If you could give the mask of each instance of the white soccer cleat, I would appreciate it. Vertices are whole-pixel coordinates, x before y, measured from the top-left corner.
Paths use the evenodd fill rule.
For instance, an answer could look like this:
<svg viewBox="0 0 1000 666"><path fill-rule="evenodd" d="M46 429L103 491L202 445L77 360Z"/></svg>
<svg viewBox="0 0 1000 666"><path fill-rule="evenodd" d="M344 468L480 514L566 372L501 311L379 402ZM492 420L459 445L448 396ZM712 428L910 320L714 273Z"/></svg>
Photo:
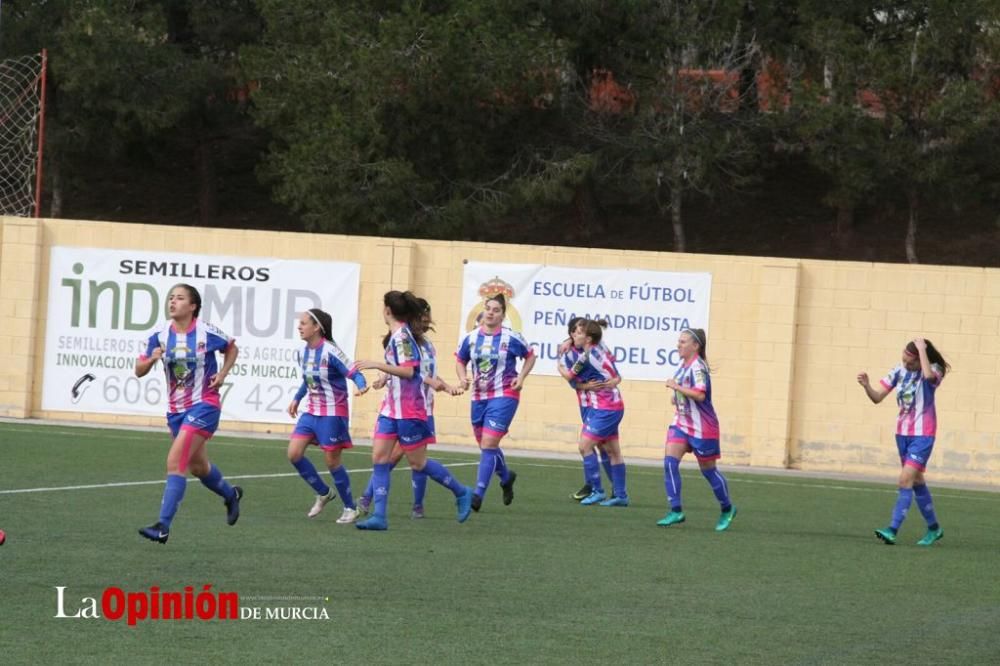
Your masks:
<svg viewBox="0 0 1000 666"><path fill-rule="evenodd" d="M312 507L309 511L307 515L310 518L315 517L321 513L327 504L336 498L335 492L331 489L326 496L322 496L318 495Z"/></svg>
<svg viewBox="0 0 1000 666"><path fill-rule="evenodd" d="M359 515L358 510L347 507L345 507L340 517L335 522L339 524L347 524L354 523L357 519Z"/></svg>

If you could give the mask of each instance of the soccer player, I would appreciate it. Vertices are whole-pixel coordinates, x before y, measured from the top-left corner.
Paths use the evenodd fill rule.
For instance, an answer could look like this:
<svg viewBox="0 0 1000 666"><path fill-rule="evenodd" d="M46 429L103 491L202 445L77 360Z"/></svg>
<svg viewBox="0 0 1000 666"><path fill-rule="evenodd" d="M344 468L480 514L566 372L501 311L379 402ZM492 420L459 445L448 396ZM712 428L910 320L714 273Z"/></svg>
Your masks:
<svg viewBox="0 0 1000 666"><path fill-rule="evenodd" d="M304 454L309 444L316 443L323 450L327 467L345 506L336 523L343 524L353 523L359 514L352 496L349 474L341 461L343 449L352 448L349 426L347 379L351 380L357 387L356 395L363 395L368 389L364 375L355 369L349 359L331 337L332 317L321 309L313 308L300 315L298 326L300 338L307 342L301 356L302 384L287 409L290 416L298 419L287 448L288 459L303 479L318 494L307 516L311 518L319 515L336 494L322 479L311 461ZM301 400L309 395L303 414L298 414Z"/></svg>
<svg viewBox="0 0 1000 666"><path fill-rule="evenodd" d="M167 542L172 521L187 488L186 474L189 470L203 485L224 499L227 523L231 526L238 521L243 490L226 482L218 468L208 460L206 443L217 429L221 411L219 389L239 355L235 340L207 322L200 321L201 295L192 285L178 284L171 289L168 296L168 311L171 321L149 337L146 350L136 362L135 373L137 377L144 377L157 362L162 360L167 380L168 406L167 421L173 440L166 461L166 487L163 494L158 522L138 530L142 537L163 544ZM218 369L216 352L223 352L223 367Z"/></svg>
<svg viewBox="0 0 1000 666"><path fill-rule="evenodd" d="M431 433L429 444L436 442L433 408L434 392L443 391L453 396L463 394L463 389L448 385L436 373L436 350L427 336L428 331L434 331L430 305L425 299L417 297L417 301L422 311L420 326L422 336L420 373L422 378L427 417ZM423 500L426 492L427 476L424 472L412 471L412 483L414 499L411 514L411 519L420 519L424 517ZM367 513L372 499L373 491L373 484L371 479L365 491L358 503L363 513ZM398 443L394 446L390 459L390 470L394 469L403 456L403 451ZM372 386L378 390L384 387L388 376L381 373ZM389 335L384 342L388 343Z"/></svg>
<svg viewBox="0 0 1000 666"><path fill-rule="evenodd" d="M562 359L559 371L577 390L583 423L579 439L579 448L591 494L580 501L581 505L628 506L629 502L626 487L626 470L619 443L619 426L624 414L624 403L618 387L622 379L617 370L613 355L601 342L607 322L584 319L578 322L572 334L573 346ZM595 450L597 444L603 444L611 460L613 493L609 498L602 487L600 468Z"/></svg>
<svg viewBox="0 0 1000 666"><path fill-rule="evenodd" d="M721 513L715 528L717 532L727 530L736 514L736 507L731 504L726 480L715 464L721 455L719 443L719 423L713 406L710 370L707 360L707 342L704 330L685 328L679 336L677 347L681 362L673 378L666 380L666 387L672 391L672 401L675 407L675 418L668 430L665 446L664 472L666 493L670 507L669 513L656 524L663 526L671 526L685 521L681 500L681 477L679 471L680 460L686 452L693 451L704 477L708 482L721 506Z"/></svg>
<svg viewBox="0 0 1000 666"><path fill-rule="evenodd" d="M480 327L468 333L462 340L456 352L456 371L462 389L472 389L471 418L474 434L481 450L476 489L472 502L472 509L479 510L493 474L499 475L505 505L509 505L514 499L513 487L517 474L508 468L499 442L507 433L517 409L521 390L536 361L536 356L521 334L502 325L506 314L506 300L503 294L498 294L485 300ZM517 370L517 359L523 359L521 370ZM471 361L472 377L468 376L467 367Z"/></svg>
<svg viewBox="0 0 1000 666"><path fill-rule="evenodd" d="M427 456L426 448L433 436L427 417L423 378L421 374L421 345L424 340L421 330L421 321L424 310L411 292L389 291L384 296L383 317L391 332L385 347L384 362L362 361L356 364L359 370L377 370L388 375L387 388L373 437L373 482L374 494L372 515L355 523L357 529L374 530L386 530L388 526L386 512L390 483L390 463L392 450L397 440L414 471L421 472L452 491L456 498L458 522L465 522L471 513L472 490L458 482L444 466Z"/></svg>
<svg viewBox="0 0 1000 666"><path fill-rule="evenodd" d="M587 320L583 317L575 316L568 321L568 336L559 346L557 351L561 360L573 347L573 334L579 322ZM601 468L603 468L609 482L613 484L612 464L603 442L599 442L596 446ZM589 481L586 468L583 469L584 485L570 497L577 501L581 501L590 496L593 491ZM608 354L612 353L602 341L599 345L602 351ZM586 422L585 407L581 401L581 419ZM576 388L581 388L578 384Z"/></svg>
<svg viewBox="0 0 1000 666"><path fill-rule="evenodd" d="M937 422L935 404L935 393L950 366L930 341L923 338L915 338L904 346L901 360L875 388L871 385L867 372L857 374L857 380L873 403L879 404L893 389L897 390L898 413L895 438L901 462L901 470L898 482L898 495L889 526L875 530L875 536L888 545L895 544L900 527L914 498L927 524L927 532L917 543L922 546L931 546L944 536L937 519L931 494L924 477L927 463L931 455L935 439Z"/></svg>

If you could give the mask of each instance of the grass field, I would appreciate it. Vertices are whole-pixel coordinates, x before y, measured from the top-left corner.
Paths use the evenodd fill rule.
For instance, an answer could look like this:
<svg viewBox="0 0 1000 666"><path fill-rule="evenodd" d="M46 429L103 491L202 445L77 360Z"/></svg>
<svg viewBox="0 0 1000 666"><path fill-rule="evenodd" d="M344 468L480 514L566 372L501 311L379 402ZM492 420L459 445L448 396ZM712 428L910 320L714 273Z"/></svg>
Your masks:
<svg viewBox="0 0 1000 666"><path fill-rule="evenodd" d="M728 473L739 515L728 533L713 532L719 506L698 471L684 471L686 525L665 529L654 526L666 508L660 467L629 467L630 508L580 507L568 497L582 482L578 461L509 458L519 475L514 505L503 507L495 483L480 513L457 525L452 497L431 481L424 521L409 520L409 473L394 473L388 533L369 533L336 524L339 501L314 521L304 517L314 495L287 463L281 441L220 437L209 444L212 461L246 490L240 522L227 528L220 498L192 483L165 547L140 539L135 529L156 520L168 437L157 433L0 423L0 526L9 536L0 554L0 663L459 663L764 663L996 663L1000 653L1000 535L993 524L994 494L937 488L934 499L947 536L932 548L916 547L925 525L915 507L901 532L900 546L884 547L871 534L887 521L896 493L887 485ZM139 593L157 585L165 592L207 585L220 592L239 592L242 607L323 607L330 620L146 621L131 627L121 620L57 618L56 586L65 586L65 614L112 586ZM357 493L368 479L370 450L363 446L344 455ZM475 455L438 452L464 482L473 482Z"/></svg>

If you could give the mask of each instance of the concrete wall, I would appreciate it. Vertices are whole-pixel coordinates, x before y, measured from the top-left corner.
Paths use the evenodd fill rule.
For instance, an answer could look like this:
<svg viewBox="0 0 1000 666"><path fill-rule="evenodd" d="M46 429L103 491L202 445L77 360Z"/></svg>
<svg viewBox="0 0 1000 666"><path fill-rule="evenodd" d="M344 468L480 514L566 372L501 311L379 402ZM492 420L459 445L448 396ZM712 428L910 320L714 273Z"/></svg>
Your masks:
<svg viewBox="0 0 1000 666"><path fill-rule="evenodd" d="M938 395L940 433L930 468L937 479L1000 486L1000 269L898 265L394 239L55 220L0 219L0 416L48 418L103 423L161 425L162 419L42 411L40 405L50 246L70 246L355 261L362 263L357 359L381 357L381 294L388 289L411 289L433 304L443 376L452 377L449 359L460 318L463 260L712 273L713 281L708 355L714 370L715 401L722 425L724 463L886 476L899 467L894 445L895 401L872 406L854 380L858 371L866 369L875 381L897 362L905 342L920 334L932 339L954 366ZM558 377L529 377L510 438L511 447L572 451L579 426L574 396ZM627 455L659 459L671 411L661 382L624 381L626 410L621 443ZM467 397L436 400L437 437L445 443L471 443ZM370 434L379 402L375 396L356 400L351 429L360 438ZM290 432L291 426L223 423L226 430Z"/></svg>

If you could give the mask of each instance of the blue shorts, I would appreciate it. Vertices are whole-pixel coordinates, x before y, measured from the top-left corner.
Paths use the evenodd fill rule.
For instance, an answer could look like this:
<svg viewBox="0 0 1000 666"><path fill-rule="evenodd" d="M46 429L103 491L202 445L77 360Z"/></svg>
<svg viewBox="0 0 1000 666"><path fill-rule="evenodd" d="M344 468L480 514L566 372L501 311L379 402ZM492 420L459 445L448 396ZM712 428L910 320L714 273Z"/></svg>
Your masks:
<svg viewBox="0 0 1000 666"><path fill-rule="evenodd" d="M618 439L619 427L624 415L624 410L605 410L593 408L588 409L581 432L581 437L600 442Z"/></svg>
<svg viewBox="0 0 1000 666"><path fill-rule="evenodd" d="M935 437L933 436L907 436L897 434L895 437L902 466L910 466L922 471L926 471L926 465L932 453Z"/></svg>
<svg viewBox="0 0 1000 666"><path fill-rule="evenodd" d="M721 453L719 439L705 439L692 436L675 426L669 426L666 443L677 442L686 444L688 451L692 451L699 461L714 460L721 458Z"/></svg>
<svg viewBox="0 0 1000 666"><path fill-rule="evenodd" d="M201 435L207 439L211 437L217 429L220 421L221 411L219 407L205 403L199 403L184 412L167 414L168 426L173 437L176 438L181 430L191 430Z"/></svg>
<svg viewBox="0 0 1000 666"><path fill-rule="evenodd" d="M484 400L479 400L471 402L471 421L477 441L480 441L483 434L494 436L500 438L507 434L519 404L519 399L507 397L498 397Z"/></svg>
<svg viewBox="0 0 1000 666"><path fill-rule="evenodd" d="M433 433L428 422L421 419L394 419L379 414L372 439L383 439L398 440L400 447L404 450L411 450L432 443Z"/></svg>
<svg viewBox="0 0 1000 666"><path fill-rule="evenodd" d="M322 450L335 450L339 448L352 448L353 445L349 431L349 422L347 417L337 416L319 416L308 413L302 413L299 417L291 438L312 439Z"/></svg>

